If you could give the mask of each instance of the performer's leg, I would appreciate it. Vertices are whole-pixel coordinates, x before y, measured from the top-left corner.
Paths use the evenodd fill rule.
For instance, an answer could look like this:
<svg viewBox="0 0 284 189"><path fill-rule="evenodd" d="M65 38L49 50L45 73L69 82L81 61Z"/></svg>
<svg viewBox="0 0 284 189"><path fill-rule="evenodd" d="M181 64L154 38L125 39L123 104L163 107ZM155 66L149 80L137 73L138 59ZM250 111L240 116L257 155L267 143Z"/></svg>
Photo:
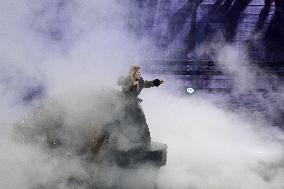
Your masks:
<svg viewBox="0 0 284 189"><path fill-rule="evenodd" d="M270 6L271 4L271 0L265 0L265 6Z"/></svg>
<svg viewBox="0 0 284 189"><path fill-rule="evenodd" d="M276 7L280 7L281 5L280 4L280 0L274 0L275 4Z"/></svg>
<svg viewBox="0 0 284 189"><path fill-rule="evenodd" d="M150 133L148 125L146 121L146 119L145 115L141 106L139 104L137 112L139 116L139 122L141 134L141 140L143 143L143 147L144 145L147 149L148 148L150 147L151 139Z"/></svg>

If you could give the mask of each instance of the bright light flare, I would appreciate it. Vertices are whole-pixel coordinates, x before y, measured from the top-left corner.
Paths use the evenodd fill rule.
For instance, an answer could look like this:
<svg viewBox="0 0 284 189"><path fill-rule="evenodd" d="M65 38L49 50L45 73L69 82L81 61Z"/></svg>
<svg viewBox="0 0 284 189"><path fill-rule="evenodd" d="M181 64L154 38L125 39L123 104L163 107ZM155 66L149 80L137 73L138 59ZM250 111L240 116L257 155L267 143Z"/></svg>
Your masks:
<svg viewBox="0 0 284 189"><path fill-rule="evenodd" d="M195 92L195 90L193 88L189 87L188 89L187 87L187 92L191 94Z"/></svg>

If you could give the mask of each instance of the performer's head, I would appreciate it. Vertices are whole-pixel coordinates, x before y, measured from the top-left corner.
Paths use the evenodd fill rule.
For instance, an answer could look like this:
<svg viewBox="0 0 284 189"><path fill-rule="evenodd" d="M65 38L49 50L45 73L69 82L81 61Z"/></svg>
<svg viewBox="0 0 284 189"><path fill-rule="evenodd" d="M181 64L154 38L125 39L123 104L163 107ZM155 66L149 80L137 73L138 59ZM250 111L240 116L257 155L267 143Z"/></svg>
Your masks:
<svg viewBox="0 0 284 189"><path fill-rule="evenodd" d="M133 80L135 80L140 79L141 75L140 67L136 65L132 65L129 70L129 74Z"/></svg>

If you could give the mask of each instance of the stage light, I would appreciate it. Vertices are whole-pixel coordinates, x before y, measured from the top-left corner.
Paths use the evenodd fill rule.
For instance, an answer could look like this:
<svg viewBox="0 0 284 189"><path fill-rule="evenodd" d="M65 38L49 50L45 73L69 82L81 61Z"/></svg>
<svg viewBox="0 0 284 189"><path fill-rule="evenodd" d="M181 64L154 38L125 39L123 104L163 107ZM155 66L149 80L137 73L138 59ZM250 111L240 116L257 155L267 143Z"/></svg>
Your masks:
<svg viewBox="0 0 284 189"><path fill-rule="evenodd" d="M189 87L188 89L187 87L187 92L191 94L195 92L195 90L193 88Z"/></svg>

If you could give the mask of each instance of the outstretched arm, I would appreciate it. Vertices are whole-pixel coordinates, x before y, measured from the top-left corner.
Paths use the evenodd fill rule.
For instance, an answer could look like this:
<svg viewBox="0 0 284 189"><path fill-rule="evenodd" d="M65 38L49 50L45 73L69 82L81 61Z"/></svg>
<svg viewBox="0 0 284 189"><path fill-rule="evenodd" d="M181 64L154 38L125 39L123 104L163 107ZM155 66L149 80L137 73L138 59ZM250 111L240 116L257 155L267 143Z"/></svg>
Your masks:
<svg viewBox="0 0 284 189"><path fill-rule="evenodd" d="M150 81L144 80L144 84L143 87L146 88L154 87L153 81Z"/></svg>
<svg viewBox="0 0 284 189"><path fill-rule="evenodd" d="M163 80L155 79L152 81L150 81L144 80L144 86L142 87L147 88L148 88L156 86L157 87L161 84L165 82Z"/></svg>

